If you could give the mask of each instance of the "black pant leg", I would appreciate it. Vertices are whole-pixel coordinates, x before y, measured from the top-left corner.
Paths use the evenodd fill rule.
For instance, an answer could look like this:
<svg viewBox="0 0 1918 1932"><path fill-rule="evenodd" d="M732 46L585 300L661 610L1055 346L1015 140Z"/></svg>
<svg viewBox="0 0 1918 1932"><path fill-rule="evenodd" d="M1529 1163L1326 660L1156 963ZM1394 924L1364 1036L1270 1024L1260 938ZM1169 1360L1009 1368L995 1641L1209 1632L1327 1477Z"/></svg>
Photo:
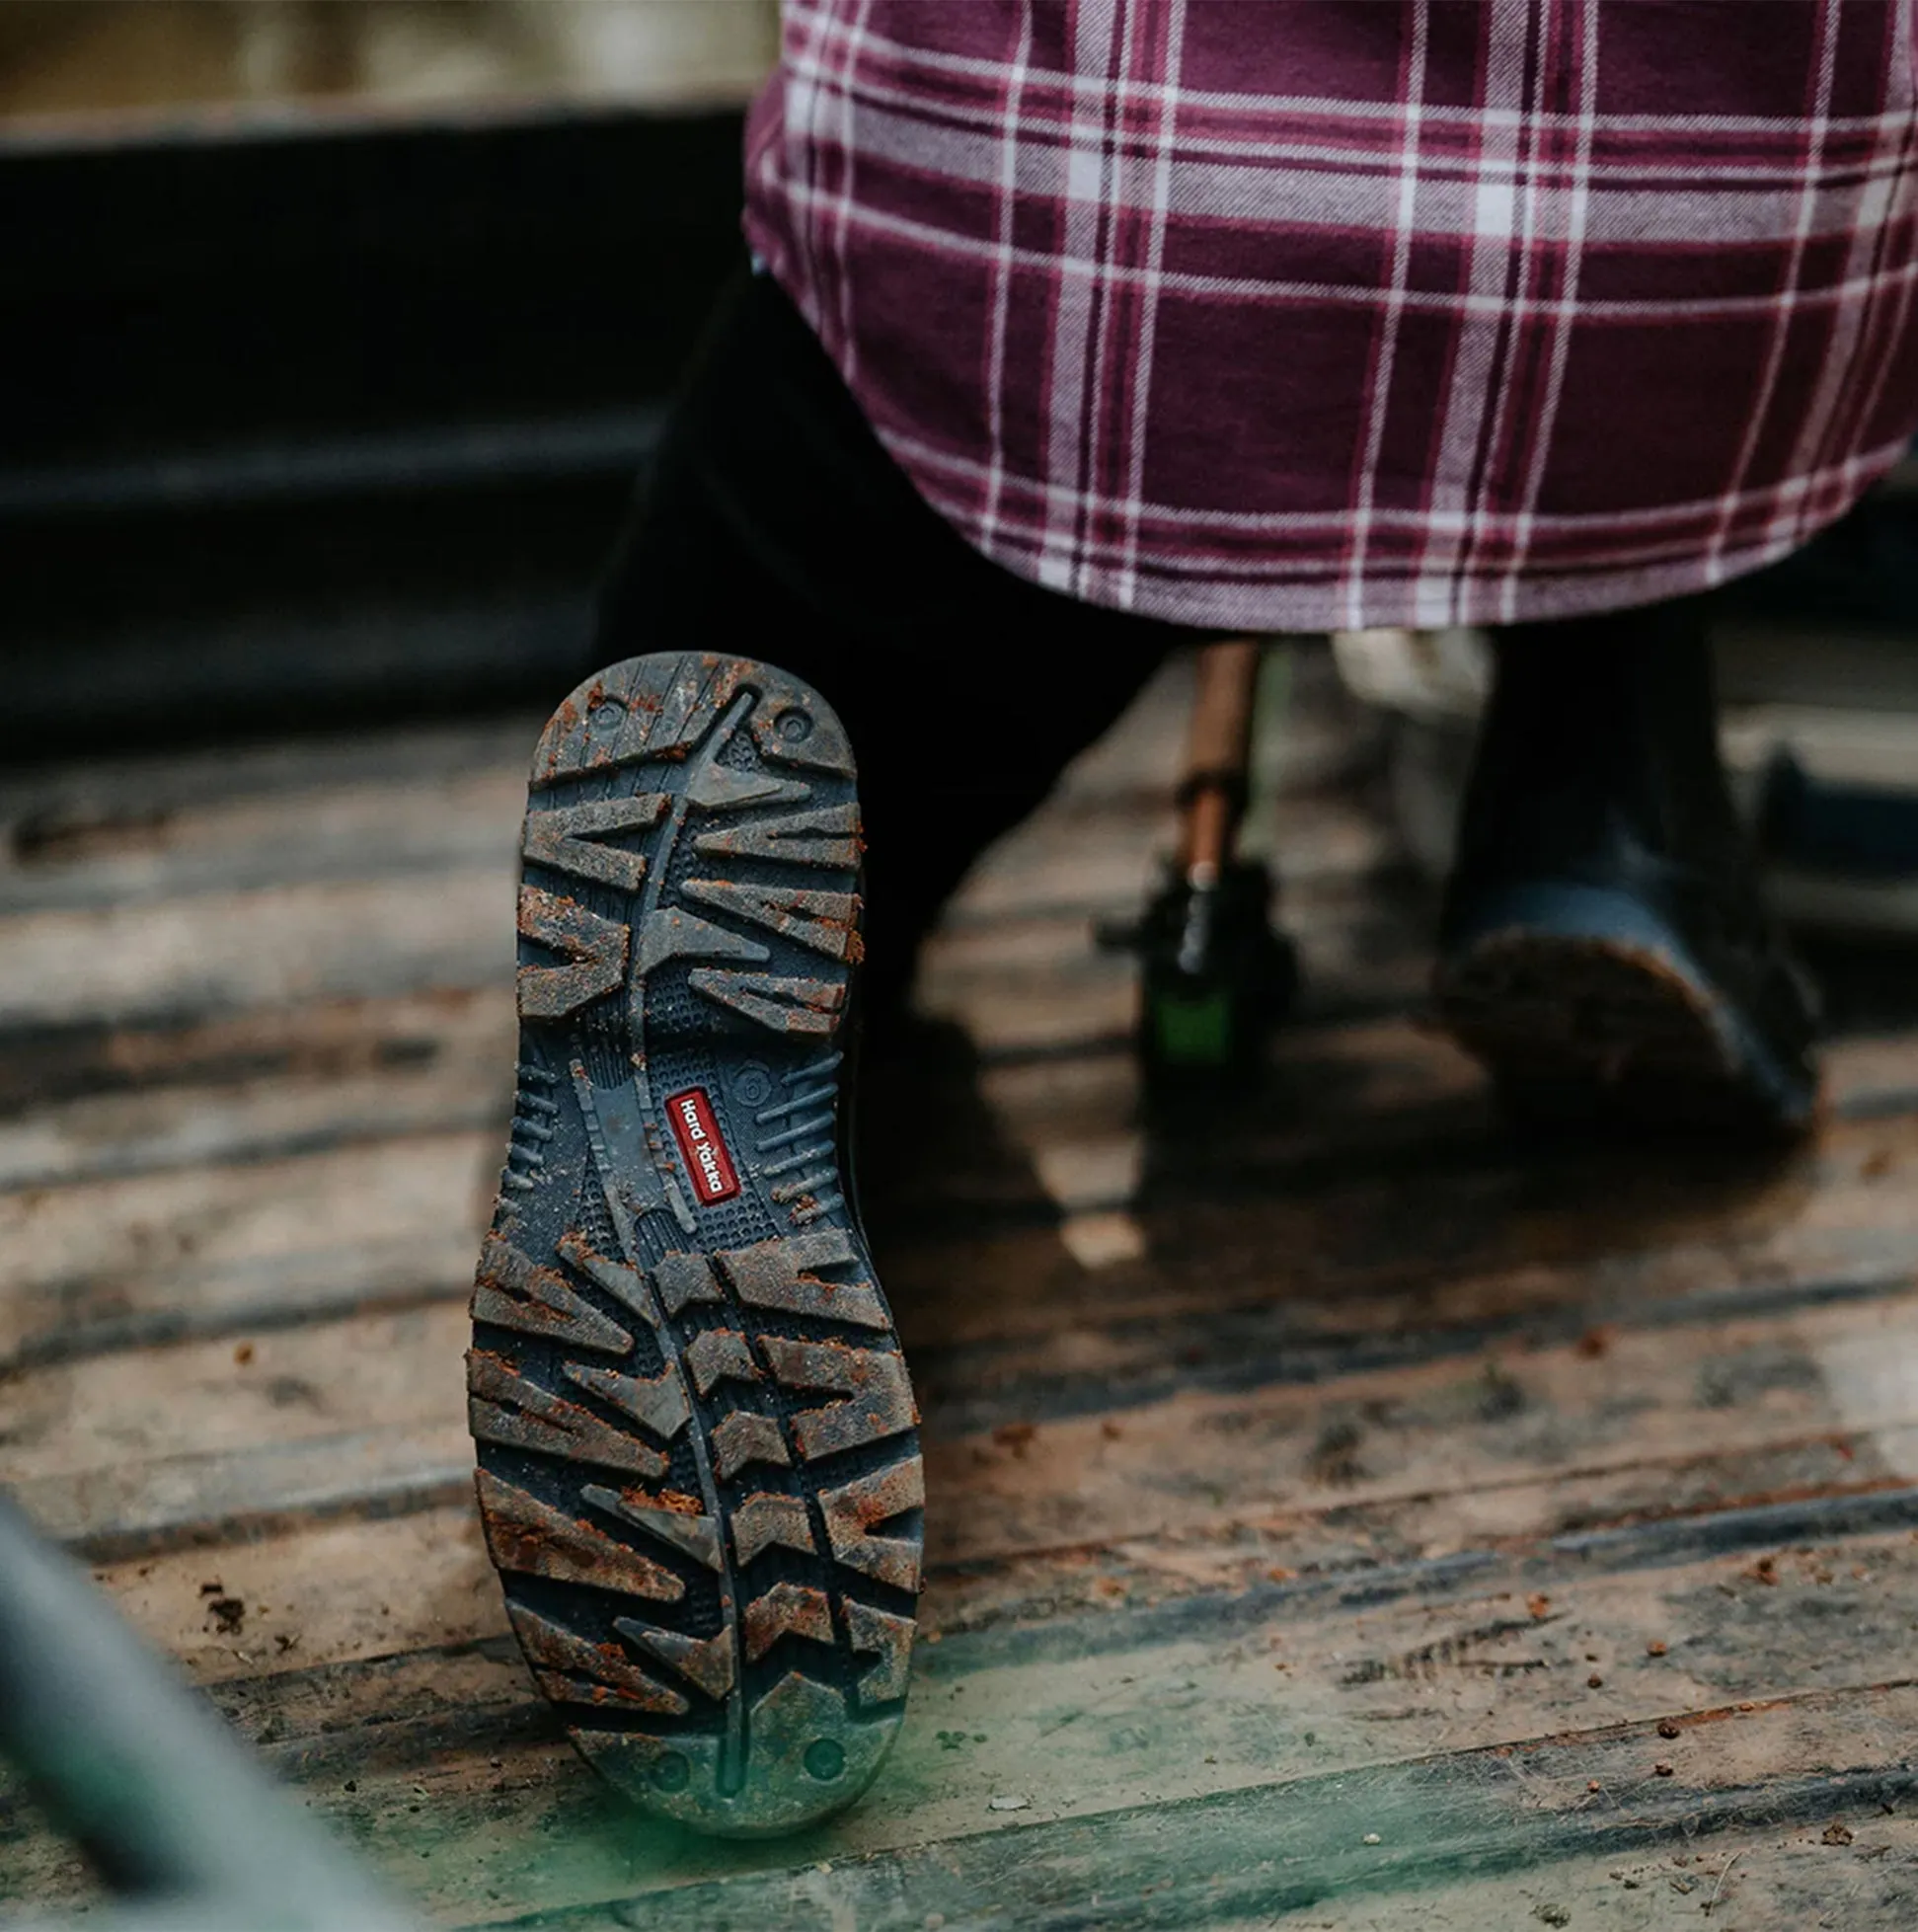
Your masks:
<svg viewBox="0 0 1918 1932"><path fill-rule="evenodd" d="M1198 634L1080 603L1025 581L978 555L926 504L878 440L810 331L770 277L755 277L730 292L698 356L602 599L597 651L604 659L659 650L712 649L761 657L805 677L840 712L859 759L868 843L868 948L877 995L903 988L917 941L977 855L1038 805L1067 763L1116 720L1172 648Z"/></svg>

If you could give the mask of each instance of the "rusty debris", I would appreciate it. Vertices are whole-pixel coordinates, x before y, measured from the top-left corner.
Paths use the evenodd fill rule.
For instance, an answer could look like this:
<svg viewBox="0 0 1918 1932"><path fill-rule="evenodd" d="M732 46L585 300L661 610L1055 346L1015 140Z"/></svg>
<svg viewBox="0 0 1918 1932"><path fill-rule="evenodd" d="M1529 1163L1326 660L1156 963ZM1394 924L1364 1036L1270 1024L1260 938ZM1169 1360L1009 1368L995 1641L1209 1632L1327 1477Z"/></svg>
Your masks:
<svg viewBox="0 0 1918 1932"><path fill-rule="evenodd" d="M220 1594L207 1599L206 1609L213 1620L216 1634L224 1636L241 1634L245 1628L246 1604L239 1596Z"/></svg>

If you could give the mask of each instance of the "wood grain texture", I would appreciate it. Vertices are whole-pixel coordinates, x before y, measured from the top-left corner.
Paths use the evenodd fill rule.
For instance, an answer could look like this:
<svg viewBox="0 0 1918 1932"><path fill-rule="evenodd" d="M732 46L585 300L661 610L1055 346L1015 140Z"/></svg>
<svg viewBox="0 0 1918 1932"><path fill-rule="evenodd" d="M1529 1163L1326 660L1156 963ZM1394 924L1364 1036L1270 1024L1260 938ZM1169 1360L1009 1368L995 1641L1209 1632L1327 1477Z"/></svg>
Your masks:
<svg viewBox="0 0 1918 1932"><path fill-rule="evenodd" d="M52 772L0 787L14 854L0 887L0 1477L309 1801L444 1924L551 1926L1259 1926L1419 1932L1539 1923L1679 1926L1903 1928L1918 1910L1910 1762L1918 1559L1918 1007L1883 998L1827 1051L1829 1116L1807 1148L1758 1167L1710 1149L1566 1153L1511 1143L1468 1062L1418 1024L1423 911L1356 786L1372 749L1315 669L1299 679L1287 756L1260 747L1261 811L1315 987L1257 1103L1206 1128L1140 1122L1129 1056L1130 967L1093 950L1090 919L1128 908L1150 876L1184 722L1178 669L975 876L927 958L924 1051L870 1079L872 1219L925 1412L929 1573L912 1708L888 1776L850 1818L800 1842L718 1847L634 1818L575 1759L523 1672L474 1522L462 1410L463 1310L507 1102L512 848L527 728L510 722ZM86 1895L79 1865L19 1806L0 1800L0 1900L48 1906Z"/></svg>

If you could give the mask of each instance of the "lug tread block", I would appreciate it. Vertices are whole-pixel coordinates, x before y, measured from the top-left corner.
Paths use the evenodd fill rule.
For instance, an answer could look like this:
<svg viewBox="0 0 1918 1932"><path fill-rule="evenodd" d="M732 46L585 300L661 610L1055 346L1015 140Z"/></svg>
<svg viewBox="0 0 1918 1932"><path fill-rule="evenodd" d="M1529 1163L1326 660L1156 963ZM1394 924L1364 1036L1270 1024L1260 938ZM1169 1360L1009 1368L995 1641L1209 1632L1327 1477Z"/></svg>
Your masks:
<svg viewBox="0 0 1918 1932"><path fill-rule="evenodd" d="M739 1623L746 1662L757 1662L782 1635L793 1634L830 1645L835 1640L829 1602L824 1590L784 1581L744 1606Z"/></svg>
<svg viewBox="0 0 1918 1932"><path fill-rule="evenodd" d="M643 1442L603 1421L584 1408L550 1393L522 1377L503 1357L477 1349L468 1353L469 1429L476 1439L655 1479L666 1473L668 1459Z"/></svg>
<svg viewBox="0 0 1918 1932"><path fill-rule="evenodd" d="M689 654L625 660L576 688L552 716L536 750L530 784L535 792L572 779L654 760L680 762L707 733L739 687L742 660Z"/></svg>
<svg viewBox="0 0 1918 1932"><path fill-rule="evenodd" d="M484 1242L470 1312L474 1320L618 1356L631 1352L633 1337L581 1297L557 1270L539 1265L517 1247L493 1233Z"/></svg>
<svg viewBox="0 0 1918 1932"><path fill-rule="evenodd" d="M906 1695L910 1656L916 1621L847 1597L842 1602L851 1650L862 1655L877 1655L882 1661L861 1678L858 1687L860 1697L869 1702L888 1702Z"/></svg>
<svg viewBox="0 0 1918 1932"><path fill-rule="evenodd" d="M610 1294L648 1326L657 1328L657 1318L639 1271L595 1250L577 1230L570 1229L557 1240L556 1249L558 1256Z"/></svg>
<svg viewBox="0 0 1918 1932"><path fill-rule="evenodd" d="M669 960L679 958L739 960L751 964L765 963L771 956L767 946L681 908L660 907L649 914L640 930L635 969L643 976Z"/></svg>
<svg viewBox="0 0 1918 1932"><path fill-rule="evenodd" d="M665 794L650 793L529 811L522 829L522 856L528 860L580 879L629 892L637 891L646 876L647 860L643 853L594 841L603 836L651 829L663 816L671 802Z"/></svg>
<svg viewBox="0 0 1918 1932"><path fill-rule="evenodd" d="M668 1314L677 1315L687 1306L697 1302L723 1303L726 1296L707 1257L699 1254L676 1253L663 1256L653 1265L652 1279Z"/></svg>
<svg viewBox="0 0 1918 1932"><path fill-rule="evenodd" d="M672 1365L651 1378L634 1377L592 1364L564 1363L564 1372L573 1383L621 1410L665 1441L673 1440L690 1419L691 1409L682 1378Z"/></svg>
<svg viewBox="0 0 1918 1932"><path fill-rule="evenodd" d="M747 771L709 762L700 766L689 780L684 794L689 803L709 811L733 811L752 805L795 803L809 797L813 788L804 781L777 777L768 773Z"/></svg>
<svg viewBox="0 0 1918 1932"><path fill-rule="evenodd" d="M570 964L556 967L522 964L517 970L518 1012L526 1019L564 1018L620 987L624 981L629 948L629 928L622 922L606 918L573 900L528 885L521 885L518 901L518 931L523 938L567 958Z"/></svg>
<svg viewBox="0 0 1918 1932"><path fill-rule="evenodd" d="M818 1502L834 1557L844 1566L904 1590L916 1592L920 1582L921 1549L918 1540L875 1535L876 1526L924 1505L923 1467L916 1454L840 1487L819 1492Z"/></svg>
<svg viewBox="0 0 1918 1932"><path fill-rule="evenodd" d="M726 1417L713 1429L710 1439L717 1472L721 1479L730 1481L740 1470L756 1462L790 1467L791 1458L779 1422L773 1417L738 1409Z"/></svg>
<svg viewBox="0 0 1918 1932"><path fill-rule="evenodd" d="M688 1556L709 1570L720 1572L724 1562L718 1525L706 1514L653 1502L632 1494L611 1491L599 1486L587 1486L580 1492L583 1501L630 1523Z"/></svg>
<svg viewBox="0 0 1918 1932"><path fill-rule="evenodd" d="M688 984L705 998L735 1011L773 1031L785 1034L828 1036L836 1030L846 987L837 980L695 967L688 972Z"/></svg>
<svg viewBox="0 0 1918 1932"><path fill-rule="evenodd" d="M1771 1140L1795 1138L1808 1126L1816 1106L1818 1079L1793 1027L1782 1037L1749 1016L1753 1010L1655 944L1591 932L1577 934L1539 929L1520 919L1439 962L1431 987L1439 1023L1489 1070L1503 1113L1520 1128L1588 1130L1602 1124L1649 1127L1658 1133L1706 1131ZM1781 966L1770 984L1782 993L1792 974Z"/></svg>
<svg viewBox="0 0 1918 1932"><path fill-rule="evenodd" d="M763 758L850 777L856 772L851 745L837 719L806 689L789 684L786 691L771 695L756 708L750 722L752 736Z"/></svg>
<svg viewBox="0 0 1918 1932"><path fill-rule="evenodd" d="M663 1602L679 1601L686 1588L679 1577L583 1521L575 1519L482 1468L476 1478L487 1546L497 1568L504 1571L575 1583Z"/></svg>
<svg viewBox="0 0 1918 1932"><path fill-rule="evenodd" d="M689 1707L687 1700L667 1687L657 1685L652 1695L637 1694L621 1687L535 1667L533 1673L535 1682L549 1700L557 1704L582 1705L602 1709L639 1710L665 1715L682 1715Z"/></svg>
<svg viewBox="0 0 1918 1932"><path fill-rule="evenodd" d="M761 1372L753 1358L747 1337L739 1331L716 1329L703 1332L686 1348L683 1359L701 1397L707 1397L721 1380L729 1378L749 1382L763 1380Z"/></svg>
<svg viewBox="0 0 1918 1932"><path fill-rule="evenodd" d="M690 1708L684 1696L639 1671L616 1644L594 1645L521 1604L508 1602L508 1615L523 1653L536 1667L541 1686L558 1701L594 1704L610 1702L668 1715L682 1715Z"/></svg>
<svg viewBox="0 0 1918 1932"><path fill-rule="evenodd" d="M811 809L774 818L762 817L698 833L693 847L701 857L769 859L820 869L857 873L863 852L859 813L856 805L848 804Z"/></svg>
<svg viewBox="0 0 1918 1932"><path fill-rule="evenodd" d="M718 880L686 880L679 889L683 895L777 933L780 937L841 962L859 958L858 927L861 903L857 893Z"/></svg>
<svg viewBox="0 0 1918 1932"><path fill-rule="evenodd" d="M734 1641L729 1627L709 1638L697 1638L620 1617L614 1619L614 1627L621 1635L666 1663L713 1699L724 1699L734 1685Z"/></svg>
<svg viewBox="0 0 1918 1932"><path fill-rule="evenodd" d="M918 1420L903 1359L897 1352L854 1349L840 1343L814 1343L762 1335L759 1348L775 1379L786 1388L842 1391L847 1399L792 1417L791 1426L803 1456L808 1461L911 1430Z"/></svg>
<svg viewBox="0 0 1918 1932"><path fill-rule="evenodd" d="M683 758L705 735L741 684L739 659L690 654L681 657L665 684L655 713L642 725L643 703L634 706L628 728L633 749L652 758Z"/></svg>
<svg viewBox="0 0 1918 1932"><path fill-rule="evenodd" d="M744 1566L768 1547L781 1546L811 1555L817 1553L805 1501L802 1497L762 1491L747 1498L730 1511L733 1542L737 1562Z"/></svg>
<svg viewBox="0 0 1918 1932"><path fill-rule="evenodd" d="M859 1264L860 1258L849 1235L839 1229L825 1228L720 1253L718 1259L740 1300L748 1305L789 1313L813 1316L875 1330L889 1328L889 1317L878 1289L869 1280L848 1283L826 1280L816 1271Z"/></svg>
<svg viewBox="0 0 1918 1932"><path fill-rule="evenodd" d="M811 1825L857 1797L880 1768L897 1729L896 1719L856 1720L839 1688L794 1668L750 1705L745 1729L750 1739L741 1782L721 1786L721 1739L679 1728L661 1735L580 1726L572 1734L584 1754L614 1783L668 1816L723 1835L763 1837ZM825 1742L835 1747L823 1763L818 1747ZM751 1913L738 1924L767 1922Z"/></svg>

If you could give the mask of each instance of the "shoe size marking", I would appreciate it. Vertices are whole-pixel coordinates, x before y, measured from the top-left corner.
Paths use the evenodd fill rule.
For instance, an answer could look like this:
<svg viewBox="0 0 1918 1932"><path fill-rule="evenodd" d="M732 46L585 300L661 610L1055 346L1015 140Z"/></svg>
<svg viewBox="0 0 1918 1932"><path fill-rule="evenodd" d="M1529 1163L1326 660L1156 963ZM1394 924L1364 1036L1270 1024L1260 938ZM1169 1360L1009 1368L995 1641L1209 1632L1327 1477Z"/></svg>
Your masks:
<svg viewBox="0 0 1918 1932"><path fill-rule="evenodd" d="M699 1200L717 1204L737 1196L742 1189L721 1132L709 1097L703 1089L691 1089L669 1098L665 1109Z"/></svg>

